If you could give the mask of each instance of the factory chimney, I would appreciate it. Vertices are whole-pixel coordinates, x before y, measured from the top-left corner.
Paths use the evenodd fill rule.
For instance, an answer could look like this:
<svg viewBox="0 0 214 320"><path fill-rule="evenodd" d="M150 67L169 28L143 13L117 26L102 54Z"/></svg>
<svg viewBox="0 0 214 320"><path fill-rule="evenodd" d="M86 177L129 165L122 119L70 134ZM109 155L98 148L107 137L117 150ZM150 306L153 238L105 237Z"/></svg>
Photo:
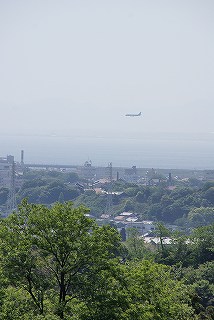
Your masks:
<svg viewBox="0 0 214 320"><path fill-rule="evenodd" d="M23 167L24 163L24 150L21 150L21 164Z"/></svg>

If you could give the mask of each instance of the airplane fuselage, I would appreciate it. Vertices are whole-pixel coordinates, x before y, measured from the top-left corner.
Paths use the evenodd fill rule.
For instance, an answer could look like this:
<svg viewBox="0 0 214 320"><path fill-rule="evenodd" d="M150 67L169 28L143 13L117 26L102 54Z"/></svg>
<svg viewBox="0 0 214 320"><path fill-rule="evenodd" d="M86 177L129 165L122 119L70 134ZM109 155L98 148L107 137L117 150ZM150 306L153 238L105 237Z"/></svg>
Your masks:
<svg viewBox="0 0 214 320"><path fill-rule="evenodd" d="M141 112L137 114L127 114L124 116L134 117L141 116Z"/></svg>

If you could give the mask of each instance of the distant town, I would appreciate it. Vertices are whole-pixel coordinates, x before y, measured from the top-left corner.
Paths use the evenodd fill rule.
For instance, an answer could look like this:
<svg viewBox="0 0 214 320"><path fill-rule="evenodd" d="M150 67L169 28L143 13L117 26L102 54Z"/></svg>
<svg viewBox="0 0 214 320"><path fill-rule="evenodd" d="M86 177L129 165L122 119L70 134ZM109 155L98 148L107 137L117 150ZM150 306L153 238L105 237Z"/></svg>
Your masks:
<svg viewBox="0 0 214 320"><path fill-rule="evenodd" d="M115 224L118 230L134 227L138 230L140 235L147 236L154 230L154 221L147 219L149 215L137 212L130 206L119 207L113 205L127 201L127 194L121 186L122 183L125 186L137 187L141 192L142 188L162 188L171 192L178 187L187 187L192 186L196 187L200 184L214 180L214 170L194 170L143 168L137 168L134 164L131 168L114 167L112 163L108 163L105 167L97 167L93 165L91 161L87 161L82 165L69 165L57 164L59 165L47 164L25 163L24 158L24 150L21 149L19 162L11 154L0 158L0 201L1 215L6 216L11 212L17 208L17 202L20 203L24 195L32 197L32 194L41 186L31 183L34 187L34 192L26 192L26 177L33 173L38 175L37 180L46 175L59 177L72 176L77 177L72 180L65 180L63 188L54 193L51 199L44 197L44 191L33 201L38 202L40 198L42 203L49 205L63 197L69 200L79 203L79 198L93 193L97 198L102 199L102 203L97 205L94 210L92 205L90 216L95 219L99 225L110 223ZM138 210L145 211L141 205Z"/></svg>

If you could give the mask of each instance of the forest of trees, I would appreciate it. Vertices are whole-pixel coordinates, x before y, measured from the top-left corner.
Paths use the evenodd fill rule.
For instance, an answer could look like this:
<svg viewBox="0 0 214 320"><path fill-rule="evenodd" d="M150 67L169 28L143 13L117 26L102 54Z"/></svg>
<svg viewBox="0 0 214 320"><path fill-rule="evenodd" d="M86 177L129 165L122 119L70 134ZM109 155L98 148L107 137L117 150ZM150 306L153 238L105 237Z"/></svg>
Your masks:
<svg viewBox="0 0 214 320"><path fill-rule="evenodd" d="M123 243L117 230L109 226L98 227L94 221L85 215L90 210L83 206L74 207L71 202L57 202L52 206L47 206L40 204L31 204L27 200L23 200L17 211L0 221L0 268L1 276L0 299L0 319L15 320L45 319L50 320L64 319L69 320L175 320L191 320L214 319L214 308L213 304L214 288L213 280L214 274L214 225L204 226L194 229L191 235L187 236L175 233L171 235L173 242L169 245L161 244L155 248L146 245L138 235L135 229L130 229L128 239ZM162 224L157 224L157 233L160 238L169 232Z"/></svg>
<svg viewBox="0 0 214 320"><path fill-rule="evenodd" d="M208 225L214 223L214 181L204 182L194 179L190 179L187 183L185 180L183 184L179 183L169 190L165 185L153 186L138 185L126 182L122 180L113 182L112 186L112 190L116 192L122 192L122 196L113 195L113 205L112 212L116 215L126 211L133 212L138 215L139 220L149 220L158 221L165 223L175 224L186 229L201 226ZM21 203L22 199L27 198L30 203L34 203L50 205L56 202L73 201L75 206L84 205L90 209L90 213L98 218L104 213L107 201L107 194L96 194L95 190L92 189L84 191L75 184L78 182L87 186L87 181L80 179L76 173L72 172L68 173L52 171L26 171L23 177L24 182L19 190L17 190L17 202ZM6 204L9 189L4 188L0 188L0 207ZM101 187L108 191L108 182Z"/></svg>

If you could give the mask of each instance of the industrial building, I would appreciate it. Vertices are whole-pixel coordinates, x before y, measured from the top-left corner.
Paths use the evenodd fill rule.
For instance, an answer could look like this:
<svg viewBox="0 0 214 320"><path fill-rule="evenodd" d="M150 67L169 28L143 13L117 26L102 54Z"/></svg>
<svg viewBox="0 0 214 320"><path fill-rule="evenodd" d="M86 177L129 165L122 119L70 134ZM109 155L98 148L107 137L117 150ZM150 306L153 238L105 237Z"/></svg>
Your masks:
<svg viewBox="0 0 214 320"><path fill-rule="evenodd" d="M6 157L0 157L0 187L10 188L11 180L11 176L12 168L14 161L14 157L10 155Z"/></svg>

